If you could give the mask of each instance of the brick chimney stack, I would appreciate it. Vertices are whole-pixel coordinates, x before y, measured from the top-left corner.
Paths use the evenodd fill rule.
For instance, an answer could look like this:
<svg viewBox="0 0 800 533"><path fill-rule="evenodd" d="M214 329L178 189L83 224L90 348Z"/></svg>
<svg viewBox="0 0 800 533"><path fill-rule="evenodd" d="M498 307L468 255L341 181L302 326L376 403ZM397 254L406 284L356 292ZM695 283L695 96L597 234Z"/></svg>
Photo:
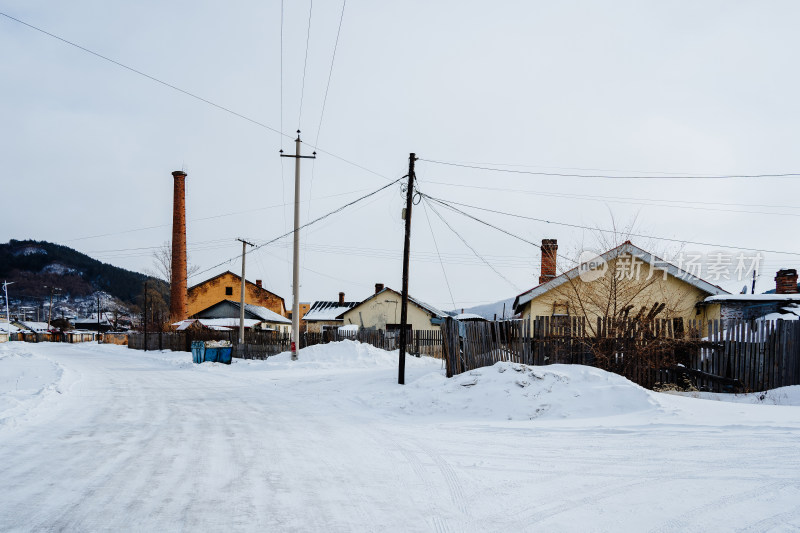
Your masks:
<svg viewBox="0 0 800 533"><path fill-rule="evenodd" d="M376 283L375 286L375 294L379 293L380 292L384 289L384 284L382 283Z"/></svg>
<svg viewBox="0 0 800 533"><path fill-rule="evenodd" d="M170 321L178 321L188 318L187 270L186 235L185 186L186 173L181 171L173 171L172 175L174 179L172 251L170 291Z"/></svg>
<svg viewBox="0 0 800 533"><path fill-rule="evenodd" d="M539 284L544 283L556 277L556 261L558 245L556 239L543 239L541 246L541 270L539 280Z"/></svg>
<svg viewBox="0 0 800 533"><path fill-rule="evenodd" d="M343 292L339 292L339 304L344 304L345 300L345 293Z"/></svg>
<svg viewBox="0 0 800 533"><path fill-rule="evenodd" d="M798 274L796 269L781 269L776 274L775 280L776 282L776 294L794 294L798 293L797 285L798 279Z"/></svg>

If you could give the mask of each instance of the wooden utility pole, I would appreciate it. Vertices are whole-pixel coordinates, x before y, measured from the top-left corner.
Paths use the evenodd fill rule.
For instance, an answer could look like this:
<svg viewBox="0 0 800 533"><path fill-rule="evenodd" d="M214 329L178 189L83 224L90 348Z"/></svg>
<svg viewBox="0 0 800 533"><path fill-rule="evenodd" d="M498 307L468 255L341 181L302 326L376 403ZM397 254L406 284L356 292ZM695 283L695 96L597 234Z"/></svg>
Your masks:
<svg viewBox="0 0 800 533"><path fill-rule="evenodd" d="M409 268L410 242L411 219L414 189L414 165L416 158L414 152L409 155L409 167L405 214L405 229L403 263L402 294L399 356L398 379L399 384L404 384L405 370L405 361L407 337L407 316L408 294Z"/></svg>
<svg viewBox="0 0 800 533"><path fill-rule="evenodd" d="M245 269L246 247L248 245L253 246L255 245L240 238L236 240L242 242L242 273L241 280L240 303L240 316L239 339L239 345L244 344L244 330L245 308Z"/></svg>
<svg viewBox="0 0 800 533"><path fill-rule="evenodd" d="M317 156L315 151L312 156L301 156L301 147L300 130L297 130L297 137L295 141L296 147L296 151L295 155L282 154L283 150L280 150L280 157L291 157L295 158L295 191L294 214L294 232L293 255L293 294L292 319L291 360L297 360L297 351L299 347L299 335L300 331L299 322L299 312L299 241L300 211L300 159L305 158L309 158L313 159Z"/></svg>

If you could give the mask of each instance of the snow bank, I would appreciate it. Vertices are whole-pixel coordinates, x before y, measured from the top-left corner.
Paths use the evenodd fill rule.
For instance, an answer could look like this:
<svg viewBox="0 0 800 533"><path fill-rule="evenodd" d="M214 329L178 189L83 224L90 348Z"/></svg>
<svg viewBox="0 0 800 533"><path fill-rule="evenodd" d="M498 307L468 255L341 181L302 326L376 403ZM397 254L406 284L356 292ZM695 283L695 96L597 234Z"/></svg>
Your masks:
<svg viewBox="0 0 800 533"><path fill-rule="evenodd" d="M498 363L493 366L479 369L447 379L442 372L431 372L409 383L406 388L382 391L361 397L361 401L388 411L401 412L416 416L431 416L449 420L469 418L496 420L575 419L614 416L646 411L660 407L653 394L620 376L597 369L578 365L555 365L544 367L534 367L510 363Z"/></svg>
<svg viewBox="0 0 800 533"><path fill-rule="evenodd" d="M779 405L788 406L800 406L800 385L782 387L762 392L739 394L729 394L705 392L691 392L669 391L669 394L693 398L716 401L745 404Z"/></svg>

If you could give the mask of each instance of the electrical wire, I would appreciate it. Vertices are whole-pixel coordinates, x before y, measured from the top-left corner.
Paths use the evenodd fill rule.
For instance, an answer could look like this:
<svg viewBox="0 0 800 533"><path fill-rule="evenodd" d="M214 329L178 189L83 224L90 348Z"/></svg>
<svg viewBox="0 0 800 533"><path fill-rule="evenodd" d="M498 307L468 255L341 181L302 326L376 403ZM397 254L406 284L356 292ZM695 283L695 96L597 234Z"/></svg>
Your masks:
<svg viewBox="0 0 800 533"><path fill-rule="evenodd" d="M562 226L582 229L604 233L616 234L621 233L617 230L611 230L570 223L560 222L495 210L458 202L444 200L423 194L425 198L483 224L494 228L516 238L524 240L520 237L480 219L455 207L456 205L517 218ZM632 233L626 233L627 236L681 243L740 250L800 256L800 252L793 252L777 250L772 250L704 242Z"/></svg>
<svg viewBox="0 0 800 533"><path fill-rule="evenodd" d="M301 127L301 123L303 106L304 96L304 91L307 67L307 63L309 46L311 28L313 5L313 0L310 0L309 9L306 45L301 91L298 119L298 134Z"/></svg>
<svg viewBox="0 0 800 533"><path fill-rule="evenodd" d="M462 242L469 249L487 266L501 278L514 288L518 292L522 290L501 273L472 247L447 221L436 209L433 205L429 203L431 209L442 221ZM425 195L422 199L426 199Z"/></svg>
<svg viewBox="0 0 800 533"><path fill-rule="evenodd" d="M278 134L294 141L294 135L287 134L264 123L193 93L108 57L76 43L21 20L1 11L0 15L50 37L111 63L185 95L249 122L260 127ZM312 146L316 151L328 155L345 163L365 171L387 181L391 181L391 179L373 170L317 146Z"/></svg>
<svg viewBox="0 0 800 533"><path fill-rule="evenodd" d="M423 210L424 210L431 234L442 271L451 300L454 309L458 308L457 307L454 300L451 288L441 256L439 251L438 244L435 237L430 220L427 209L426 204L422 204Z"/></svg>
<svg viewBox="0 0 800 533"><path fill-rule="evenodd" d="M436 164L496 172L529 175L559 177L566 177L608 179L725 179L748 178L777 178L800 177L800 173L757 174L727 175L667 175L657 176L635 175L580 174L543 172L519 170L476 165L472 165L419 158L418 160Z"/></svg>

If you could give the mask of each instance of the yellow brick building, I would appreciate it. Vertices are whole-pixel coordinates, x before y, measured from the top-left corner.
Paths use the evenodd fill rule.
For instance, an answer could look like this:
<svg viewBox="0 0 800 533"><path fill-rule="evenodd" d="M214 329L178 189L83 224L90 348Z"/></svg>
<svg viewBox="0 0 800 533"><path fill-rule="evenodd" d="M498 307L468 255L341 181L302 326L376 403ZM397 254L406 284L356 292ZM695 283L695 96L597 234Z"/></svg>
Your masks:
<svg viewBox="0 0 800 533"><path fill-rule="evenodd" d="M201 311L211 306L226 300L232 300L239 301L241 292L241 277L228 271L188 288L188 316L192 317ZM287 313L284 299L264 288L260 279L255 282L245 281L245 303L264 307L286 318Z"/></svg>

